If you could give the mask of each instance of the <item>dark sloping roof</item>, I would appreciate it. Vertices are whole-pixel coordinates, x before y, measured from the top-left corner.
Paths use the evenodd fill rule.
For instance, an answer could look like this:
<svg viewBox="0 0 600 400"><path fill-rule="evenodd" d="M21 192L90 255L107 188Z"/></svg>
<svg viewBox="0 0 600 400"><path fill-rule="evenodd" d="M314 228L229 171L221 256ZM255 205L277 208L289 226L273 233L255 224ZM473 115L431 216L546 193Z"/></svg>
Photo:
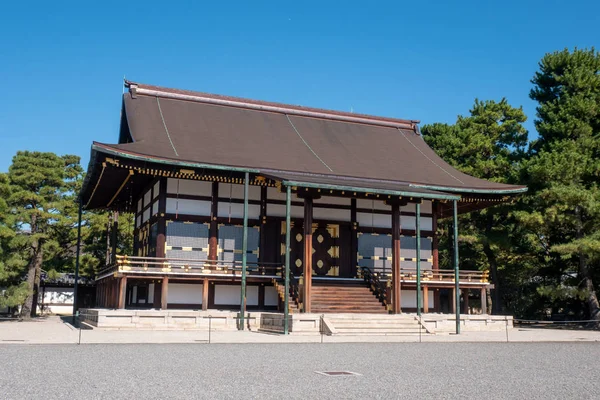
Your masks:
<svg viewBox="0 0 600 400"><path fill-rule="evenodd" d="M124 94L124 111L133 142L112 146L121 150L151 157L257 169L275 169L287 171L393 181L407 184L433 186L445 189L512 192L522 191L523 187L492 182L472 177L457 170L438 157L416 130L415 121L384 118L255 101L127 83L136 90ZM364 119L364 123L354 122L353 118Z"/></svg>
<svg viewBox="0 0 600 400"><path fill-rule="evenodd" d="M119 145L95 143L92 149L92 161L96 152L109 153L150 162L193 166L241 169L270 176L280 180L291 180L301 174L301 179L295 181L315 184L345 186L345 182L353 182L349 186L400 192L420 193L434 195L439 192L463 193L508 194L526 191L525 187L491 182L467 175L457 170L444 161L425 143L418 130L417 121L380 117L303 107L179 90L126 82L129 92L123 95L123 114ZM87 180L83 192L86 198L90 190ZM88 174L89 179L95 179L96 175Z"/></svg>

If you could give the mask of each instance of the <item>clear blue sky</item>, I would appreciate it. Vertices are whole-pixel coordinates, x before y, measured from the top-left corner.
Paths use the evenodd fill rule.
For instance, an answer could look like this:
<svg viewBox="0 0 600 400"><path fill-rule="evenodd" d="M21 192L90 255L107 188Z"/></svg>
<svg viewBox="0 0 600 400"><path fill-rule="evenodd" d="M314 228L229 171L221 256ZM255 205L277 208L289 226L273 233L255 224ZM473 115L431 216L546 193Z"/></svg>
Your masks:
<svg viewBox="0 0 600 400"><path fill-rule="evenodd" d="M145 83L310 106L421 120L422 123L453 122L458 114L466 114L475 99L497 99L505 96L513 106L523 105L529 120L527 126L534 136L535 105L528 97L530 81L544 53L566 48L600 46L600 1L529 0L479 1L272 1L203 1L187 2L146 0L112 2L4 1L0 11L0 171L6 171L15 152L22 149L78 154L87 167L91 141L110 142L117 141L123 77Z"/></svg>

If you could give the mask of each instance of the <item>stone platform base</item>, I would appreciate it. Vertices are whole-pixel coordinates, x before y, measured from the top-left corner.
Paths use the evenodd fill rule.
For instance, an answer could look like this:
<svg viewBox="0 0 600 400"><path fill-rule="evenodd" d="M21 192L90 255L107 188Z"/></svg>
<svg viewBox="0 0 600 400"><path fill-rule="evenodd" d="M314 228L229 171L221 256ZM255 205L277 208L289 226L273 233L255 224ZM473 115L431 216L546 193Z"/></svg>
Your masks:
<svg viewBox="0 0 600 400"><path fill-rule="evenodd" d="M212 310L208 311L186 310L139 310L117 309L82 309L80 313L80 320L96 328L125 330L201 330L206 331L209 327L215 331L233 331L238 330L239 318L238 312ZM245 320L246 329L257 330L260 313L247 313Z"/></svg>
<svg viewBox="0 0 600 400"><path fill-rule="evenodd" d="M498 331L502 331L513 328L513 317L501 315L470 315L460 314L460 320L461 332ZM443 333L454 333L456 330L456 319L454 315L446 314L422 314L422 320L424 325L433 332L438 334Z"/></svg>
<svg viewBox="0 0 600 400"><path fill-rule="evenodd" d="M436 334L453 333L455 329L455 316L447 314L423 314L421 324L416 314L387 315L383 314L299 314L289 314L289 331L293 334L316 334L323 333L328 335L351 334L419 334L421 325L424 333ZM80 320L90 326L96 328L116 330L198 330L207 331L210 325L211 331L234 331L239 329L239 312L212 310L203 311L193 310L153 310L93 309L81 309ZM499 331L513 328L513 316L469 315L461 315L461 331ZM245 318L245 330L258 331L268 333L284 333L284 314L274 312L247 312Z"/></svg>

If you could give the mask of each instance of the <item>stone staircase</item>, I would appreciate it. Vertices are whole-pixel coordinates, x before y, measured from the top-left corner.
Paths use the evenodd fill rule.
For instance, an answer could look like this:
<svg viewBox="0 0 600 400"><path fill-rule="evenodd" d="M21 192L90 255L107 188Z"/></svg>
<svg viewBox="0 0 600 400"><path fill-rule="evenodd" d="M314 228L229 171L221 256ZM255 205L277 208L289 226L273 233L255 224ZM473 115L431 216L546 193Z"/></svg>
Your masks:
<svg viewBox="0 0 600 400"><path fill-rule="evenodd" d="M325 316L324 321L327 329L331 335L398 335L415 335L431 333L429 330L420 324L418 318L414 315L381 315L331 314Z"/></svg>
<svg viewBox="0 0 600 400"><path fill-rule="evenodd" d="M366 284L362 281L323 281L313 280L312 285L312 294L311 313L352 313L387 314L386 308L374 295Z"/></svg>

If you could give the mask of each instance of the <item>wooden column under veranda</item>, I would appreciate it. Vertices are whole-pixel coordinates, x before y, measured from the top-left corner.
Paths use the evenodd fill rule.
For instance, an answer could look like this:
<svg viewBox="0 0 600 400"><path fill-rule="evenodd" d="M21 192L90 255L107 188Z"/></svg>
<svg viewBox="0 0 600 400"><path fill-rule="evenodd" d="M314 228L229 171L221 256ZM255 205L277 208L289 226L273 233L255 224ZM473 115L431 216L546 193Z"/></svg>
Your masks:
<svg viewBox="0 0 600 400"><path fill-rule="evenodd" d="M400 202L396 201L391 203L392 233L392 313L397 314L401 313L401 275L400 277L401 266L400 249L401 251L400 236L401 229L400 210Z"/></svg>
<svg viewBox="0 0 600 400"><path fill-rule="evenodd" d="M303 274L304 280L303 307L304 305L303 311L307 313L311 313L311 300L312 278L312 232L313 210L313 198L307 196L304 200L304 265Z"/></svg>

